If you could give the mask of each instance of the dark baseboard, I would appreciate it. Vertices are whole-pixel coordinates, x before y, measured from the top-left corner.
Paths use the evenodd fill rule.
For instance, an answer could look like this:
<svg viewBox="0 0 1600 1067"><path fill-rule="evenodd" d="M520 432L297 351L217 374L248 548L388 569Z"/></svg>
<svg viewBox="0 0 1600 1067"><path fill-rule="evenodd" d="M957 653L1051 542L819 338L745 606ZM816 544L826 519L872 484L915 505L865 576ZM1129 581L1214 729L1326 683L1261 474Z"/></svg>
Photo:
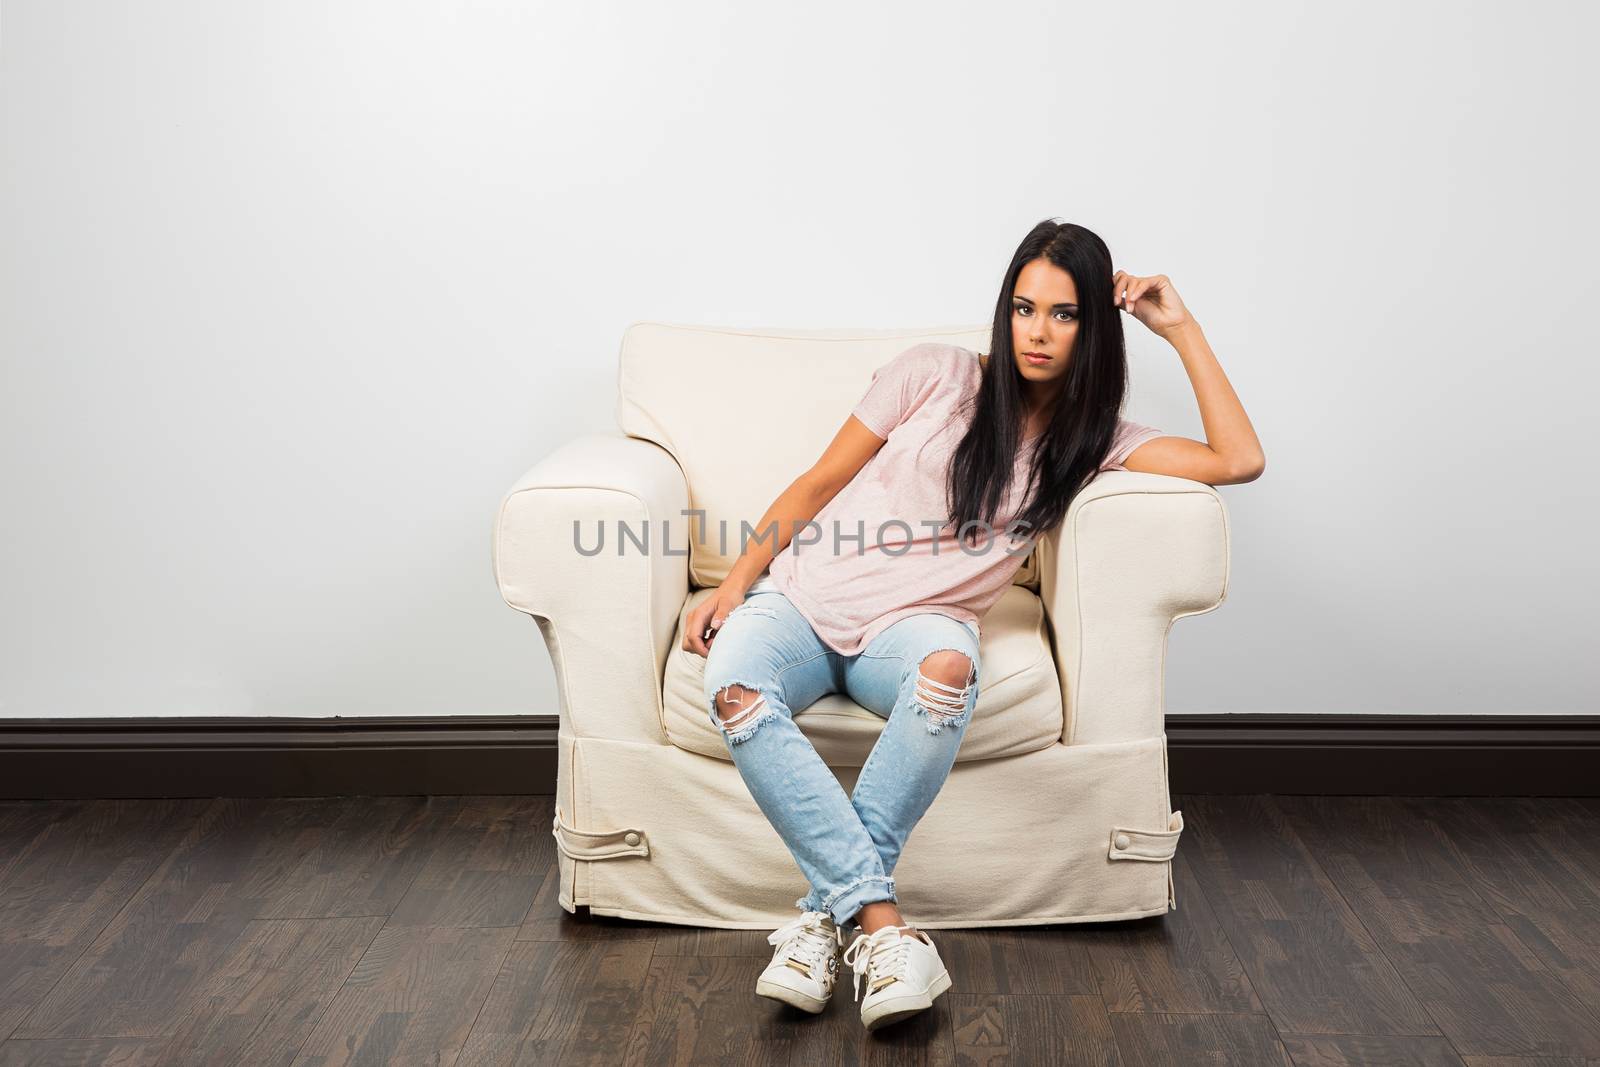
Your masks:
<svg viewBox="0 0 1600 1067"><path fill-rule="evenodd" d="M55 798L461 794L478 795L551 794L555 783L557 717L517 717L0 720L0 799ZM1270 793L1379 795L1600 796L1600 716L1238 715L1168 716L1169 772L1174 793Z"/></svg>
<svg viewBox="0 0 1600 1067"><path fill-rule="evenodd" d="M203 718L0 720L0 799L33 798L388 795L494 795L553 794L556 775L557 715L304 719L300 718Z"/></svg>
<svg viewBox="0 0 1600 1067"><path fill-rule="evenodd" d="M1264 793L1334 795L1542 796L1600 796L1600 715L1420 715L1376 714L1318 715L1169 715L1166 722L1171 788L1174 793Z"/></svg>

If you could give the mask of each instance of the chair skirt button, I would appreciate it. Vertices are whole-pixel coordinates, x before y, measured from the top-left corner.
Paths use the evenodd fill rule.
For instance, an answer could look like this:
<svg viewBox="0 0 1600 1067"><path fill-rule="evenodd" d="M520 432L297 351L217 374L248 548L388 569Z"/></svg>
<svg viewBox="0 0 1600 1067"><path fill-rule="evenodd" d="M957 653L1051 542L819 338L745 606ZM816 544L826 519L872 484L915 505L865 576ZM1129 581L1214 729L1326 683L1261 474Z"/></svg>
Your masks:
<svg viewBox="0 0 1600 1067"><path fill-rule="evenodd" d="M627 845L631 846L635 846L639 844L640 838L638 834L634 832L630 832L625 835L624 840Z"/></svg>
<svg viewBox="0 0 1600 1067"><path fill-rule="evenodd" d="M1119 850L1124 850L1128 848L1130 844L1130 838L1125 834L1118 834L1114 841L1114 846Z"/></svg>

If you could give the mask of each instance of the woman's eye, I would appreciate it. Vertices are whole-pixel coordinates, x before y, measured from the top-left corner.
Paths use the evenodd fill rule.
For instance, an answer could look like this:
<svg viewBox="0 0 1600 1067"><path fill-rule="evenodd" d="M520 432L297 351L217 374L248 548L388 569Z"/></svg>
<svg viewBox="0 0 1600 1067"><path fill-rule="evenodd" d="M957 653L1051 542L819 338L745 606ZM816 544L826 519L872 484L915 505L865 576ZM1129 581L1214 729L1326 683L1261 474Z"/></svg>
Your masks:
<svg viewBox="0 0 1600 1067"><path fill-rule="evenodd" d="M1031 308L1023 305L1019 305L1014 308L1016 314L1026 317L1031 314ZM1073 313L1063 311L1056 314L1064 321L1072 321L1074 317Z"/></svg>

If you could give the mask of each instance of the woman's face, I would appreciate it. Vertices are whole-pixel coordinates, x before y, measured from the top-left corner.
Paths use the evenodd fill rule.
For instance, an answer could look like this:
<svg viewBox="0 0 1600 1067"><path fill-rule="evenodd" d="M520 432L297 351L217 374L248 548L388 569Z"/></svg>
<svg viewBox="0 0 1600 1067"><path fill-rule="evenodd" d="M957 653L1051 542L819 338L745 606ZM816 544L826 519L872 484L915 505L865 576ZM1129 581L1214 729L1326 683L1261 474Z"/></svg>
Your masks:
<svg viewBox="0 0 1600 1067"><path fill-rule="evenodd" d="M1064 378L1078 328L1078 304L1073 276L1041 257L1025 264L1018 275L1012 301L1012 329L1015 363L1024 379L1038 384ZM1038 353L1043 358L1033 358L1030 353Z"/></svg>

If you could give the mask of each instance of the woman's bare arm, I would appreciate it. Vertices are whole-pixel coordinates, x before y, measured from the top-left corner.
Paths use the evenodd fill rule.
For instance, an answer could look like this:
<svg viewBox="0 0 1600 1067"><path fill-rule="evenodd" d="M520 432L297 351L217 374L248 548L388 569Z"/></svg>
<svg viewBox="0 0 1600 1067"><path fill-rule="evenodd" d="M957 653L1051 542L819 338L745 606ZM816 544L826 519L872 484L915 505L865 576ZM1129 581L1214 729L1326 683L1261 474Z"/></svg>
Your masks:
<svg viewBox="0 0 1600 1067"><path fill-rule="evenodd" d="M1123 463L1127 470L1170 475L1217 485L1252 481L1262 475L1266 462L1263 448L1244 409L1200 327L1167 275L1137 276L1118 269L1113 277L1114 302L1176 348L1194 389L1207 441L1175 436L1159 436L1136 448Z"/></svg>
<svg viewBox="0 0 1600 1067"><path fill-rule="evenodd" d="M821 509L849 483L885 442L851 414L816 463L792 482L775 500L757 524L756 533L730 571L722 587L745 591L788 544L797 530L812 520ZM767 531L775 529L775 536L766 536Z"/></svg>
<svg viewBox="0 0 1600 1067"><path fill-rule="evenodd" d="M1265 470L1265 456L1249 418L1198 324L1190 321L1163 334L1178 352L1194 389L1207 439L1203 442L1179 436L1159 436L1135 449L1123 463L1127 470L1162 474L1191 479L1215 486L1254 481Z"/></svg>
<svg viewBox="0 0 1600 1067"><path fill-rule="evenodd" d="M851 414L817 462L786 488L766 511L757 528L757 536L748 543L723 583L689 613L683 641L685 650L704 656L709 654L709 644L726 615L740 604L749 588L774 557L787 546L797 528L804 526L841 490L885 443ZM774 536L763 539L764 532L773 528Z"/></svg>

